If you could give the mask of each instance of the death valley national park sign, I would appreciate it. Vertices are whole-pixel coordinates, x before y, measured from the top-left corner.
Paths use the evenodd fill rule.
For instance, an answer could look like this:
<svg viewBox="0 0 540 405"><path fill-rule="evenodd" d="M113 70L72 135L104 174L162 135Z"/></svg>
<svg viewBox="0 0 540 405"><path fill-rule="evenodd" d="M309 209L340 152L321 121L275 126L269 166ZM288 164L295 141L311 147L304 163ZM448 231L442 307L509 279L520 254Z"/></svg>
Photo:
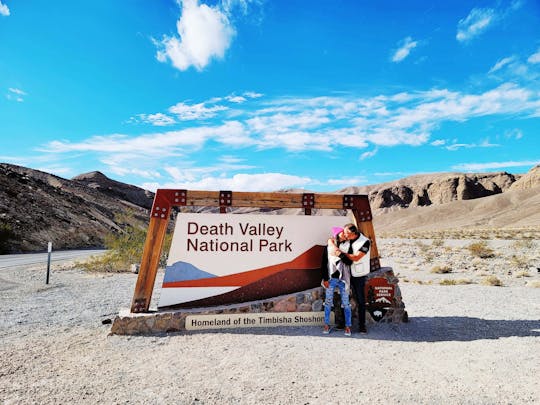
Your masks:
<svg viewBox="0 0 540 405"><path fill-rule="evenodd" d="M305 290L319 286L321 279L320 266L327 239L331 236L332 227L345 225L351 219L343 216L293 216L226 214L178 214L158 307L163 308L190 308L230 304L264 299Z"/></svg>

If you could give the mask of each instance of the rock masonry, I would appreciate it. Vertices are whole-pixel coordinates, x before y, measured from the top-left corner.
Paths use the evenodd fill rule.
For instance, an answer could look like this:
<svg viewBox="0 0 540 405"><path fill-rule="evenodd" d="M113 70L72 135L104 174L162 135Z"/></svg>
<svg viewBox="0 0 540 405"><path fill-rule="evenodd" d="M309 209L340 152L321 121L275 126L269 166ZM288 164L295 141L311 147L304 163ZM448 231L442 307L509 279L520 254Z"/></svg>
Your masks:
<svg viewBox="0 0 540 405"><path fill-rule="evenodd" d="M160 311L155 311L147 313L130 313L128 309L121 310L112 323L111 334L122 335L150 335L186 331L185 325L186 317L190 315L262 313L311 312L323 312L324 290L321 286L309 290L264 300L217 307ZM367 323L393 323L408 322L408 317L398 284L398 280L391 267L385 267L371 273L367 277L366 284L369 288L370 283L389 285L393 287L393 297L391 304L384 306L380 304L368 306L366 317ZM353 314L357 313L355 299L351 298ZM353 325L357 316L353 315ZM378 318L372 314L379 314Z"/></svg>

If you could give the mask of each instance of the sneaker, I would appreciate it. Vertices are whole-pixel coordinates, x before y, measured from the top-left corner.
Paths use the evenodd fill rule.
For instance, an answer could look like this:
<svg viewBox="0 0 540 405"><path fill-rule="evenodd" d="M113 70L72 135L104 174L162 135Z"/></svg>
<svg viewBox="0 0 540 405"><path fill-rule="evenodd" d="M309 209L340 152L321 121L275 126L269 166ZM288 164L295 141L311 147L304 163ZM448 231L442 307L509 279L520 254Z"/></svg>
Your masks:
<svg viewBox="0 0 540 405"><path fill-rule="evenodd" d="M328 334L330 333L330 329L329 325L324 325L323 330L322 334L323 333L324 334Z"/></svg>
<svg viewBox="0 0 540 405"><path fill-rule="evenodd" d="M367 329L365 325L364 326L360 326L359 331L362 334L367 334Z"/></svg>
<svg viewBox="0 0 540 405"><path fill-rule="evenodd" d="M345 336L351 336L351 331L350 327L345 327L345 328L344 332Z"/></svg>

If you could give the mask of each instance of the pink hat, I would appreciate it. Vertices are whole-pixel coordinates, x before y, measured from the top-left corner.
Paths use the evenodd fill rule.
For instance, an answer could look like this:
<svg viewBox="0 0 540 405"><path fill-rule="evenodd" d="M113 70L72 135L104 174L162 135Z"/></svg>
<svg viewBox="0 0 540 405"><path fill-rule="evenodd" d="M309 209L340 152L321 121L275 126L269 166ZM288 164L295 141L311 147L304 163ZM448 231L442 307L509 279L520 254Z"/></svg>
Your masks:
<svg viewBox="0 0 540 405"><path fill-rule="evenodd" d="M335 238L339 233L340 233L344 230L343 229L342 227L332 227L332 233Z"/></svg>

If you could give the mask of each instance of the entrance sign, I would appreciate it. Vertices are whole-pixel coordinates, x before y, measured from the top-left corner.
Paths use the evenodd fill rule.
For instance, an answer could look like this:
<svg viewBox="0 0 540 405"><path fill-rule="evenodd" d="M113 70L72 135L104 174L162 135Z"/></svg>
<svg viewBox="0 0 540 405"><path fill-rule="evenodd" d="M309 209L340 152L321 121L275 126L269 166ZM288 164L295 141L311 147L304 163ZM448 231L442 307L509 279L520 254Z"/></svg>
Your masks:
<svg viewBox="0 0 540 405"><path fill-rule="evenodd" d="M264 210L290 208L303 210L304 216L311 216L313 210L349 210L356 224L362 233L370 239L372 243L370 258L371 271L379 270L380 266L379 258L372 221L372 215L367 195L354 195L311 193L294 193L211 191L199 191L168 189L160 189L156 192L150 215L150 221L131 307L131 313L149 312L150 305L162 249L171 213L172 207L212 207L219 208L219 214L212 214L218 218L236 208L243 207L256 208ZM282 266L281 271L288 267L292 269L313 269L313 263L298 265L294 253L293 233L301 234L310 239L308 232L300 228L295 232L279 228L279 222L273 223L275 217L287 218L287 221L297 217L292 215L274 216L261 216L254 228L244 224L242 229L246 232L245 239L233 244L234 240L220 240L231 235L220 235L232 229L227 227L224 219L214 221L216 227L210 228L194 225L188 230L186 221L182 226L186 227L185 232L192 232L189 238L194 239L188 247L186 240L185 251L189 247L191 252L203 252L208 256L219 254L223 248L233 254L248 254L252 250L261 256L283 257L272 264L264 264L263 268L253 267L253 261L248 265L241 261L235 264L229 274L223 276L223 269L217 270L196 269L208 272L212 278L230 277L234 278L236 273L243 273L237 269L244 268L244 273L249 273L254 270L259 270L255 279L241 277L243 285L232 281L227 284L204 284L202 288L245 287L246 280L250 282L260 278L260 271L275 272L275 266ZM272 280L272 285L291 281L283 280L283 271L276 280ZM347 221L344 216L340 222L333 222L331 226L343 225ZM165 291L164 302L159 305L169 305L174 301L167 301ZM188 299L196 301L201 294L197 293ZM176 261L185 261L185 258L177 256ZM292 253L293 259L283 259ZM193 291L201 286L192 285ZM234 214L241 218L244 214ZM316 217L319 221L324 215ZM268 288L264 285L264 290L268 292ZM224 224L219 226L220 221ZM177 280L183 282L188 280Z"/></svg>
<svg viewBox="0 0 540 405"><path fill-rule="evenodd" d="M158 307L202 307L229 304L264 299L306 290L320 285L322 256L333 227L344 225L352 220L343 216L304 216L229 214L178 214Z"/></svg>

